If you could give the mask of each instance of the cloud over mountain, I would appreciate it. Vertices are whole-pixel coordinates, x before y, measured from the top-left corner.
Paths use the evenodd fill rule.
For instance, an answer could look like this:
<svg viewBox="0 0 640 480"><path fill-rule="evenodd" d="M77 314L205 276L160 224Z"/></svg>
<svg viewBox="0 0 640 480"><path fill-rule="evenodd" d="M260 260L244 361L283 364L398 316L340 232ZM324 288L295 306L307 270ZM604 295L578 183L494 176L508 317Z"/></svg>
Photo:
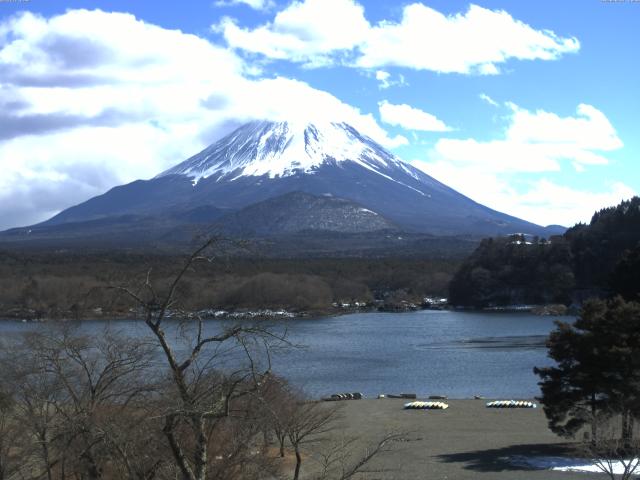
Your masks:
<svg viewBox="0 0 640 480"><path fill-rule="evenodd" d="M593 212L606 205L613 205L634 195L634 190L622 181L609 181L598 191L585 191L559 183L543 176L551 176L568 168L580 173L591 165L608 165L607 153L622 148L623 143L606 115L591 105L579 104L574 115L564 117L542 110L530 111L507 101L507 125L503 137L493 140L482 141L471 138L440 138L426 154L427 160L414 160L413 165L484 204L496 209L508 204L514 214L542 224L556 223L571 225L579 220L588 221Z"/></svg>
<svg viewBox="0 0 640 480"><path fill-rule="evenodd" d="M152 176L177 160L186 157L240 124L253 119L289 120L310 115L347 121L388 147L408 142L403 136L390 137L371 114L364 114L325 91L316 89L304 82L283 77L254 78L249 65L232 52L201 37L147 23L130 14L90 10L71 10L49 18L27 12L0 21L0 74L3 84L0 96L2 130L0 137L0 228L36 222L63 208L106 190L115 184ZM47 209L29 197L47 198Z"/></svg>
<svg viewBox="0 0 640 480"><path fill-rule="evenodd" d="M507 128L503 139L479 141L472 138L460 139L441 139L437 141L429 157L436 161L440 161L464 167L477 167L486 172L542 172L560 170L562 162L570 162L577 170L587 165L600 165L607 164L608 160L602 153L622 148L623 144L607 117L600 111L591 105L581 104L577 106L575 116L562 117L554 113L538 110L533 112L522 108L512 103L508 103L509 110Z"/></svg>
<svg viewBox="0 0 640 480"><path fill-rule="evenodd" d="M438 132L445 132L453 129L448 126L441 120L429 113L406 104L392 104L385 100L379 103L379 111L382 122L387 124L399 126L405 129L410 130Z"/></svg>
<svg viewBox="0 0 640 480"><path fill-rule="evenodd" d="M412 3L404 6L400 21L384 20L372 25L366 18L364 7L354 0L304 0L294 2L276 14L272 21L253 28L243 28L233 19L227 18L213 27L222 32L228 44L232 47L274 59L284 59L314 67L336 64L365 68L376 68L394 66L445 73L492 75L500 73L500 66L511 59L524 60L554 60L565 54L577 52L581 45L575 37L562 37L547 29L537 29L513 17L505 10L492 10L471 4L465 13L446 15L421 3Z"/></svg>
<svg viewBox="0 0 640 480"><path fill-rule="evenodd" d="M402 5L371 0L304 0L281 2L266 0L214 0L184 5L129 3L127 13L82 9L45 8L43 2L27 2L0 12L0 178L0 228L33 223L111 187L138 178L149 178L250 120L299 121L344 121L407 160L414 159L428 172L483 203L538 222L549 208L538 202L537 192L570 190L576 219L581 216L583 199L637 190L633 112L637 74L634 64L622 61L633 42L620 46L620 57L607 54L612 26L600 25L601 6L584 7L584 18L566 18L555 10L514 4L486 7L457 3L437 5L413 0ZM615 28L634 40L636 35L621 9L606 10L617 19ZM568 207L553 223L571 217ZM92 4L113 7L103 0L92 0Z"/></svg>

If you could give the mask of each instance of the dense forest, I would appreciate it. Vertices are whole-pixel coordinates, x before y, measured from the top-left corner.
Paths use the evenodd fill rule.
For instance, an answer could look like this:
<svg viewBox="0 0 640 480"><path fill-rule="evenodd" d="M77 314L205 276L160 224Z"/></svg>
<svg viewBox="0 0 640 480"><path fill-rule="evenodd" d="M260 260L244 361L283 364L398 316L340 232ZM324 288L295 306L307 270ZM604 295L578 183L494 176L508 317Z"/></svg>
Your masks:
<svg viewBox="0 0 640 480"><path fill-rule="evenodd" d="M375 300L392 304L404 301L419 303L425 295L445 296L449 283L462 258L344 258L290 259L244 258L220 256L210 261L197 262L181 282L179 289L180 307L188 311L203 309L284 309L295 312L325 313L331 311L334 303L365 303L369 305ZM0 317L29 318L61 318L90 317L97 314L127 316L133 306L130 301L107 287L125 285L132 288L142 285L148 276L160 289L168 284L183 264L185 256L112 253L75 254L67 252L26 253L0 252Z"/></svg>
<svg viewBox="0 0 640 480"><path fill-rule="evenodd" d="M637 299L640 288L640 198L636 197L617 206L601 210L594 214L589 224L578 224L570 229L562 236L556 236L546 239L519 234L503 238L492 238L483 240L477 249L461 266L452 280L450 287L450 301L455 305L475 307L484 307L521 304L578 303L591 296L605 297L620 294L629 300Z"/></svg>

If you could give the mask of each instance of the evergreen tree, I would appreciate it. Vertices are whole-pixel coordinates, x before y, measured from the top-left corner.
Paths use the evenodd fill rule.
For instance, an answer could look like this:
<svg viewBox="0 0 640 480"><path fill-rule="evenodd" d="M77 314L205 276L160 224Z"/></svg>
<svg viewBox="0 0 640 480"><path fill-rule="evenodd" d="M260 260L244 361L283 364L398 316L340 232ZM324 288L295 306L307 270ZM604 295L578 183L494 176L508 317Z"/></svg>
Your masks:
<svg viewBox="0 0 640 480"><path fill-rule="evenodd" d="M631 300L640 301L640 243L634 249L626 251L622 258L617 264L612 276L611 285L613 289L627 300Z"/></svg>
<svg viewBox="0 0 640 480"><path fill-rule="evenodd" d="M558 322L557 329L551 333L547 343L549 355L556 363L555 367L535 368L534 372L541 377L542 402L551 430L562 436L572 436L584 426L591 425L592 442L597 439L597 421L605 416L619 415L622 422L622 438L626 443L631 440L634 418L640 416L640 304L617 298L607 303L599 300L586 301L579 317L573 324Z"/></svg>

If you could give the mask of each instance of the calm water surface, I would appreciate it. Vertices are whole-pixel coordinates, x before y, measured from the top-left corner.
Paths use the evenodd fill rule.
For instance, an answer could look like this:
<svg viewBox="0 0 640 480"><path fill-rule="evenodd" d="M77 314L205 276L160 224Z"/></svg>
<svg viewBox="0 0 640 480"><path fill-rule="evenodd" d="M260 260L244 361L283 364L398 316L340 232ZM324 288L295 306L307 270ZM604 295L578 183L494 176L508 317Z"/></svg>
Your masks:
<svg viewBox="0 0 640 480"><path fill-rule="evenodd" d="M363 313L317 319L289 320L271 323L276 330L287 329L289 341L301 347L275 353L272 362L273 370L298 385L314 397L341 392L361 392L368 396L384 393L412 392L421 395L440 394L455 398L467 398L477 394L489 397L528 398L538 395L537 377L532 372L533 367L550 365L543 342L553 327L553 318L536 316L524 313L492 313L433 311L427 310L407 313ZM5 337L44 327L40 324L3 321L0 325L0 335ZM128 335L143 336L148 334L145 326L138 321L119 320L107 322ZM81 322L80 330L98 335L104 329L105 320ZM207 321L207 331L219 330L225 323L218 321Z"/></svg>

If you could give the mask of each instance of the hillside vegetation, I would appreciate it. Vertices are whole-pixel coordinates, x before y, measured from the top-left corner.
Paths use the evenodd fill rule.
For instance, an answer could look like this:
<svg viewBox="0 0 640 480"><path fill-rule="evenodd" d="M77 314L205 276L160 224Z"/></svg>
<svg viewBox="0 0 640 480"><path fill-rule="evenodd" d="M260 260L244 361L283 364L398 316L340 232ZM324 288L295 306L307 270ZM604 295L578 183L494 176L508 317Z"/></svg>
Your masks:
<svg viewBox="0 0 640 480"><path fill-rule="evenodd" d="M603 209L594 214L589 224L578 224L570 229L563 235L545 239L517 234L504 238L486 238L456 272L450 286L450 301L456 305L474 307L500 306L517 304L578 303L591 296L607 297L618 293L629 299L636 299L640 290L640 198L635 197L614 207Z"/></svg>
<svg viewBox="0 0 640 480"><path fill-rule="evenodd" d="M404 301L418 302L426 295L445 296L451 278L461 260L454 258L436 259L432 258L304 259L277 259L221 258L213 262L199 262L184 278L179 291L180 308L190 311L205 309L282 309L322 313L331 311L333 303L371 302L376 299L391 303ZM0 317L37 318L90 317L99 312L104 315L126 315L133 306L128 300L103 287L124 285L137 286L144 284L147 273L158 289L166 288L185 260L183 256L108 253L94 254L0 252Z"/></svg>

